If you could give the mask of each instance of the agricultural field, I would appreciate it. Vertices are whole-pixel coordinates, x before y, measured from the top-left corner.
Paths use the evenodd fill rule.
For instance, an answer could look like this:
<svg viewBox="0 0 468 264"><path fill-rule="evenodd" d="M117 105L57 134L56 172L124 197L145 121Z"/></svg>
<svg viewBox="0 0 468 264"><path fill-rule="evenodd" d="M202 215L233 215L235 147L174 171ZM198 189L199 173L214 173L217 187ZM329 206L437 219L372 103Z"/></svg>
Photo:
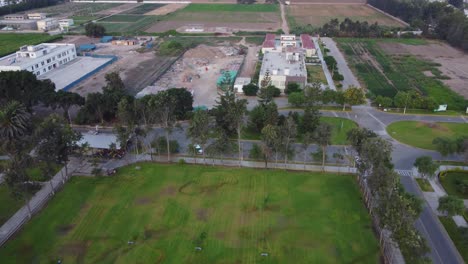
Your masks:
<svg viewBox="0 0 468 264"><path fill-rule="evenodd" d="M45 42L52 42L58 39L61 39L61 36L51 36L47 34L26 34L6 33L2 33L0 36L0 57L16 52L21 46L26 45L34 45Z"/></svg>
<svg viewBox="0 0 468 264"><path fill-rule="evenodd" d="M80 3L68 2L66 3L52 6L31 10L27 11L31 13L38 12L47 13L48 16L55 17L80 16L84 16L91 15L117 7L123 4L109 3Z"/></svg>
<svg viewBox="0 0 468 264"><path fill-rule="evenodd" d="M354 177L334 174L291 172L280 170L263 170L184 165L167 165L144 163L120 169L116 176L91 178L85 177L73 177L63 190L54 197L47 207L29 223L15 238L0 249L0 257L4 263L56 262L60 259L63 263L131 263L137 259L142 263L227 263L315 263L379 263L379 247L371 227L371 222L363 203ZM268 256L260 255L268 252Z"/></svg>
<svg viewBox="0 0 468 264"><path fill-rule="evenodd" d="M315 27L319 27L333 19L337 18L339 21L343 21L346 17L352 20L366 21L371 24L376 22L381 25L392 26L398 27L399 26L404 26L402 23L365 5L357 4L323 4L323 0L321 4L301 5L291 5L287 6L287 16L290 27L294 27L296 25L304 26L309 24Z"/></svg>
<svg viewBox="0 0 468 264"><path fill-rule="evenodd" d="M401 142L415 147L432 150L436 149L432 143L435 138L440 137L444 137L453 139L459 137L464 136L468 137L468 123L444 123L442 122L430 123L414 121L401 121L395 122L387 126L387 131L390 136Z"/></svg>
<svg viewBox="0 0 468 264"><path fill-rule="evenodd" d="M166 5L162 4L143 4L134 8L123 12L123 14L140 15L142 15L157 9Z"/></svg>
<svg viewBox="0 0 468 264"><path fill-rule="evenodd" d="M447 104L450 110L464 110L467 102L463 97L450 89L442 80L451 79L445 75L439 68L441 64L429 60L423 57L409 54L396 54L388 52L388 46L397 45L411 46L415 50L424 48L428 41L421 39L376 39L336 38L339 48L343 51L348 63L357 75L362 85L367 88L370 93L375 96L380 95L393 98L398 91L404 91L415 90L420 92L424 95L434 98L437 103L442 104Z"/></svg>
<svg viewBox="0 0 468 264"><path fill-rule="evenodd" d="M107 33L126 34L137 34L144 31L150 27L155 23L161 19L157 16L150 16L128 15L115 15L97 22L101 25L105 27Z"/></svg>
<svg viewBox="0 0 468 264"><path fill-rule="evenodd" d="M281 20L278 5L258 5L260 4L246 5L218 4L190 4L184 8L162 17L162 21L150 28L147 32L163 32L169 30L196 25L206 28L227 27L231 31L243 30L258 31L276 31L281 25Z"/></svg>

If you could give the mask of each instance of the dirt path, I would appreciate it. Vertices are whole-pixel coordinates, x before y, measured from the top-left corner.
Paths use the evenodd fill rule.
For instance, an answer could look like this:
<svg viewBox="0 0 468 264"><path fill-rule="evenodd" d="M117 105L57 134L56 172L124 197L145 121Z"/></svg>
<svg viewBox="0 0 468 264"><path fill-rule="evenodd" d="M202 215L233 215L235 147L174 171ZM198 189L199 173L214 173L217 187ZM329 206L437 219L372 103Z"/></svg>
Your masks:
<svg viewBox="0 0 468 264"><path fill-rule="evenodd" d="M284 3L281 2L280 5L281 14L282 24L281 22L282 29L285 34L289 34L289 28L286 17L285 11L285 7Z"/></svg>
<svg viewBox="0 0 468 264"><path fill-rule="evenodd" d="M245 37L244 37L239 44L243 45L248 47L247 53L245 59L241 72L239 76L242 77L247 77L252 78L255 71L256 64L258 60L258 59L257 55L259 51L259 47L251 44L247 45L245 41Z"/></svg>

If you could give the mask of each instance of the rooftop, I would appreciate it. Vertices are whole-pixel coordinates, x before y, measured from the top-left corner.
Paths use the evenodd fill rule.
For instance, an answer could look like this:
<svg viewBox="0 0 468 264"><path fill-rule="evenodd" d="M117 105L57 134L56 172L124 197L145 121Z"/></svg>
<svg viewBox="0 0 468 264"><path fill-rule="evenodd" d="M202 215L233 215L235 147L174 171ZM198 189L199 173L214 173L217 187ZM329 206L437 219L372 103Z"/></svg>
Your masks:
<svg viewBox="0 0 468 264"><path fill-rule="evenodd" d="M0 58L0 66L20 66L27 63L38 60L41 57L39 56L36 58L32 58L24 56L18 56L18 54L22 54L36 52L41 50L45 50L47 55L48 54L63 48L67 48L72 45L74 46L74 44L65 44L47 43L43 43L33 46L22 46L19 51L14 54L8 55Z"/></svg>
<svg viewBox="0 0 468 264"><path fill-rule="evenodd" d="M310 36L311 35L305 34L301 34L300 36L302 44L302 47L306 49L315 49L315 45Z"/></svg>
<svg viewBox="0 0 468 264"><path fill-rule="evenodd" d="M238 77L237 79L236 77L235 84L236 85L246 85L251 83L251 78L247 77Z"/></svg>
<svg viewBox="0 0 468 264"><path fill-rule="evenodd" d="M265 75L266 71L269 71L270 75L301 76L307 76L307 74L304 62L301 54L299 61L292 61L286 59L286 53L268 52L264 54L263 61L260 73L261 75Z"/></svg>

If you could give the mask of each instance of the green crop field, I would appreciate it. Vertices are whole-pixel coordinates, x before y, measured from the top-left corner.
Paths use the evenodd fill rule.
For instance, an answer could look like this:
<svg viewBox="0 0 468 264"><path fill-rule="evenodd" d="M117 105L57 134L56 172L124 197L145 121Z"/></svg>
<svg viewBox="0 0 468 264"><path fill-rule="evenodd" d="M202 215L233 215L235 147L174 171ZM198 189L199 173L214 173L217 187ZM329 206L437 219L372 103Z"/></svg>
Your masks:
<svg viewBox="0 0 468 264"><path fill-rule="evenodd" d="M52 199L48 206L19 232L15 238L0 248L1 263L55 263L60 259L64 263L301 263L379 263L379 247L371 227L370 220L353 176L316 173L289 172L281 170L263 170L184 165L162 165L145 163L120 169L116 176L92 178L86 177L73 177L63 190ZM265 252L269 256L260 256Z"/></svg>
<svg viewBox="0 0 468 264"><path fill-rule="evenodd" d="M124 19L120 17L125 17L128 15L119 15L118 20L120 19L121 22L117 22L110 17L111 20L106 19L98 22L98 23L106 28L106 32L109 33L132 34L144 31L153 24L158 21L159 17L157 16L139 16L133 15L129 17L138 17L140 18L133 22L123 22ZM106 22L108 21L113 21L114 22Z"/></svg>
<svg viewBox="0 0 468 264"><path fill-rule="evenodd" d="M100 22L136 22L144 18L144 16L138 15L114 15L109 17L100 20Z"/></svg>
<svg viewBox="0 0 468 264"><path fill-rule="evenodd" d="M121 14L130 14L141 15L149 12L159 8L165 5L166 4L144 4L139 6L138 6L130 10L125 11Z"/></svg>
<svg viewBox="0 0 468 264"><path fill-rule="evenodd" d="M51 36L47 34L23 34L9 33L0 34L0 57L18 51L19 48L24 45L34 45L45 42L52 42L58 39L61 39L61 36Z"/></svg>
<svg viewBox="0 0 468 264"><path fill-rule="evenodd" d="M468 181L468 172L458 171L449 171L444 175L440 177L440 181L444 188L446 192L450 195L452 195L456 196L461 199L468 199L468 194L465 194L459 191L457 187L457 183L460 181Z"/></svg>
<svg viewBox="0 0 468 264"><path fill-rule="evenodd" d="M357 74L362 83L365 85L369 92L376 96L378 95L394 97L398 91L404 91L415 90L420 92L435 99L438 104L448 104L450 109L455 110L465 110L467 101L460 95L453 91L446 85L442 83L441 79L445 78L437 67L437 64L409 55L390 55L380 48L378 42L398 42L410 45L425 45L428 41L417 39L399 39L383 40L351 38L335 38L340 48L344 52L348 62ZM426 76L423 72L429 72L434 76Z"/></svg>
<svg viewBox="0 0 468 264"><path fill-rule="evenodd" d="M236 4L190 4L182 10L185 12L279 12L279 6L272 4L254 4L250 5Z"/></svg>
<svg viewBox="0 0 468 264"><path fill-rule="evenodd" d="M431 144L435 138L440 137L454 138L462 136L468 136L468 123L445 123L441 122L433 123L429 123L414 121L398 121L400 122L395 122L387 126L387 130L388 134L397 140L408 145L431 150L435 150L435 145Z"/></svg>

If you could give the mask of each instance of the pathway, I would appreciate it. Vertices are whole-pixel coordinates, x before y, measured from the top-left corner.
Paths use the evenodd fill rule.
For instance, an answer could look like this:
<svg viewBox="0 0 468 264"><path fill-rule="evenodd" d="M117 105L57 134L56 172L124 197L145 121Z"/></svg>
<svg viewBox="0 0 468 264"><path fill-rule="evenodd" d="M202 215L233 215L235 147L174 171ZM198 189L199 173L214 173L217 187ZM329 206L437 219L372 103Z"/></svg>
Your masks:
<svg viewBox="0 0 468 264"><path fill-rule="evenodd" d="M281 14L282 24L281 22L282 29L284 33L285 34L289 34L290 31L286 17L285 5L281 0L280 2L280 6Z"/></svg>

